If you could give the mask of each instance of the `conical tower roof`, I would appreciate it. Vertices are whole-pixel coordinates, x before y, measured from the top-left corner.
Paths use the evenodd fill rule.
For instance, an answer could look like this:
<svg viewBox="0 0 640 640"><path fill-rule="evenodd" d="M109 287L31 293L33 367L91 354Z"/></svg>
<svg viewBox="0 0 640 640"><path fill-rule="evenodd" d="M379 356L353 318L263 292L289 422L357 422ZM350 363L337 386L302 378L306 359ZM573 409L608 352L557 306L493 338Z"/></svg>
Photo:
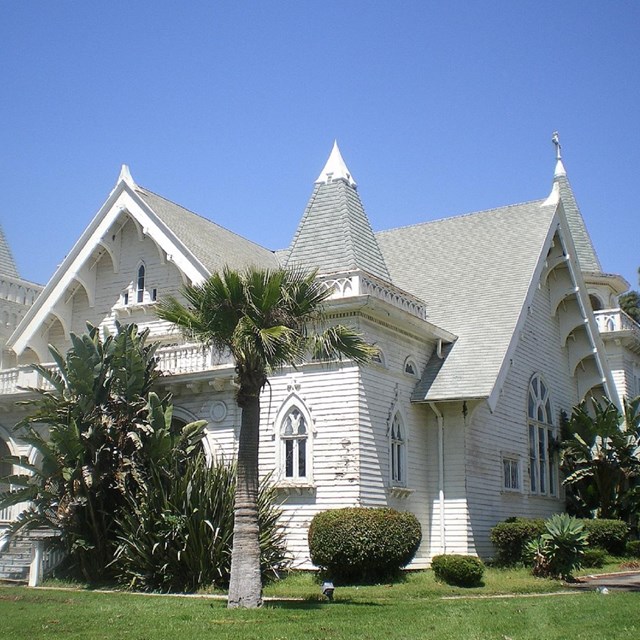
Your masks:
<svg viewBox="0 0 640 640"><path fill-rule="evenodd" d="M602 272L601 266L572 189L561 156L561 148L557 131L552 139L556 147L556 164L552 195L549 197L557 197L562 201L566 217L575 245L578 262L583 272Z"/></svg>
<svg viewBox="0 0 640 640"><path fill-rule="evenodd" d="M290 247L286 266L296 265L311 269L317 268L321 273L343 272L360 269L386 281L391 281L385 262L357 191L356 184L343 159L336 141L330 156L315 184L314 190Z"/></svg>
<svg viewBox="0 0 640 640"><path fill-rule="evenodd" d="M18 278L19 276L18 271L9 246L1 226L0 227L0 275L10 276Z"/></svg>

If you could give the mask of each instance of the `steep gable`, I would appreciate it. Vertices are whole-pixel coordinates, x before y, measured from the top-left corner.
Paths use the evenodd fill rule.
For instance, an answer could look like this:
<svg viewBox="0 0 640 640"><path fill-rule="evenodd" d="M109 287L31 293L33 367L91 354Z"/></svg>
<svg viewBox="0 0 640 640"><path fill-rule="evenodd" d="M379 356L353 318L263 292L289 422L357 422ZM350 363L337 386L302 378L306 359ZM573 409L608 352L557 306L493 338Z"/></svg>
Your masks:
<svg viewBox="0 0 640 640"><path fill-rule="evenodd" d="M602 272L602 268L579 208L562 161L558 156L554 177L554 189L557 189L558 197L562 201L567 221L576 250L576 255L580 268L585 272Z"/></svg>
<svg viewBox="0 0 640 640"><path fill-rule="evenodd" d="M429 309L429 320L458 335L458 339L444 354L444 359L432 359L415 394L416 399L439 400L458 398L488 397L492 393L537 268L549 239L556 212L556 206L543 206L542 200L377 233L377 237L395 283L426 301Z"/></svg>
<svg viewBox="0 0 640 640"><path fill-rule="evenodd" d="M335 142L331 155L315 185L313 193L291 244L285 264L289 266L298 265L325 273L343 272L361 269L385 281L391 281L390 275L358 194L356 185L343 160Z"/></svg>
<svg viewBox="0 0 640 640"><path fill-rule="evenodd" d="M147 240L156 248L156 258L164 265L172 264L181 275L183 282L200 283L213 272L227 265L233 268L241 268L250 265L276 267L278 263L273 253L135 184L127 168L123 167L116 186L53 276L36 302L29 310L8 343L19 356L28 346L42 362L49 357L47 347L49 330L53 330L68 340L70 331L75 330L74 301L82 293L82 307L88 310L95 309L97 299L99 308L97 321L102 322L111 311L111 307L125 307L124 311L131 310L120 298L120 291L108 292L113 301L105 307L104 292L97 282L98 271L104 272L104 260L108 260L112 272L117 275L122 260L126 257L130 273L124 280L135 278L135 265L130 264L132 257L123 247L124 233L136 233L140 242ZM145 295L144 304L154 302Z"/></svg>

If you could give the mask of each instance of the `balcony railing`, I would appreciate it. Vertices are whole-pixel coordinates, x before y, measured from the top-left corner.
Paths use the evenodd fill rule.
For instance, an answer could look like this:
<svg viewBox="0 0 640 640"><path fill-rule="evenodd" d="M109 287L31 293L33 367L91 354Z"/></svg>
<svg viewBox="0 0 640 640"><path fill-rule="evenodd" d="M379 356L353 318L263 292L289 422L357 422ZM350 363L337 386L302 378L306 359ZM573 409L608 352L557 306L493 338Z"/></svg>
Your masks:
<svg viewBox="0 0 640 640"><path fill-rule="evenodd" d="M231 363L231 357L224 354L218 354L215 350L194 343L159 347L156 353L158 360L159 369L165 374L185 374L211 370L222 365Z"/></svg>
<svg viewBox="0 0 640 640"><path fill-rule="evenodd" d="M352 271L339 274L333 274L319 277L324 287L333 291L328 299L337 299L368 295L384 301L421 319L426 320L427 316L426 306L424 302L399 288L362 271Z"/></svg>
<svg viewBox="0 0 640 640"><path fill-rule="evenodd" d="M159 369L165 374L170 375L195 373L214 369L232 362L230 357L225 355L219 355L211 349L198 344L182 344L159 347L156 353ZM16 368L0 371L0 395L5 395L19 393L29 388L44 389L49 389L53 387L30 365L24 365ZM48 364L44 367L55 369L55 364Z"/></svg>
<svg viewBox="0 0 640 640"><path fill-rule="evenodd" d="M627 313L620 309L607 309L594 312L597 325L601 334L616 333L624 332L640 341L640 325L633 320Z"/></svg>

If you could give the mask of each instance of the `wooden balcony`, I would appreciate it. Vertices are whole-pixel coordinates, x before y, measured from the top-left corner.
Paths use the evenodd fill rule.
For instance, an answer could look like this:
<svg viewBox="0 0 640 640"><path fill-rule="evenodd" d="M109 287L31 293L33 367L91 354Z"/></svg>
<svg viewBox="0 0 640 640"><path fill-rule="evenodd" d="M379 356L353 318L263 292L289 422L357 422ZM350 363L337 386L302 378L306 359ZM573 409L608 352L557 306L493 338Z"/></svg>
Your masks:
<svg viewBox="0 0 640 640"><path fill-rule="evenodd" d="M607 309L594 312L595 319L599 330L603 340L614 339L624 340L626 346L635 352L640 354L640 325L621 309Z"/></svg>

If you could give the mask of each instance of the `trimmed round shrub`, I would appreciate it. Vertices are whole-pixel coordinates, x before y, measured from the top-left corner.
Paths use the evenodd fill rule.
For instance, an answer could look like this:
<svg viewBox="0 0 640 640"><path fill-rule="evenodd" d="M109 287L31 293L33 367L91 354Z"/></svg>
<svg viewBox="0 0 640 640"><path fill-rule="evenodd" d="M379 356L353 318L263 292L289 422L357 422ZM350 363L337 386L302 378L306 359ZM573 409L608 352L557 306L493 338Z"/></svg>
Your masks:
<svg viewBox="0 0 640 640"><path fill-rule="evenodd" d="M604 566L607 557L607 553L605 550L597 548L587 548L584 552L581 561L581 566L585 568L600 568Z"/></svg>
<svg viewBox="0 0 640 640"><path fill-rule="evenodd" d="M536 539L546 531L544 520L540 519L531 519L516 517L512 517L496 525L491 529L490 538L496 549L496 563L504 565L512 565L523 561L523 554L526 544Z"/></svg>
<svg viewBox="0 0 640 640"><path fill-rule="evenodd" d="M412 513L398 511L388 508L344 508L320 513L313 517L308 536L311 561L326 572L333 580L341 582L357 582L378 580L392 575L412 561L421 541L421 527L416 517Z"/></svg>
<svg viewBox="0 0 640 640"><path fill-rule="evenodd" d="M588 543L590 547L596 547L601 548L614 555L624 555L629 530L627 524L621 520L605 519L583 519L582 522L588 534Z"/></svg>
<svg viewBox="0 0 640 640"><path fill-rule="evenodd" d="M466 587L480 586L484 571L484 565L480 559L474 556L462 555L438 555L433 557L431 565L437 579L451 585Z"/></svg>
<svg viewBox="0 0 640 640"><path fill-rule="evenodd" d="M627 541L626 550L626 554L631 557L640 558L640 540L633 540L628 542Z"/></svg>

